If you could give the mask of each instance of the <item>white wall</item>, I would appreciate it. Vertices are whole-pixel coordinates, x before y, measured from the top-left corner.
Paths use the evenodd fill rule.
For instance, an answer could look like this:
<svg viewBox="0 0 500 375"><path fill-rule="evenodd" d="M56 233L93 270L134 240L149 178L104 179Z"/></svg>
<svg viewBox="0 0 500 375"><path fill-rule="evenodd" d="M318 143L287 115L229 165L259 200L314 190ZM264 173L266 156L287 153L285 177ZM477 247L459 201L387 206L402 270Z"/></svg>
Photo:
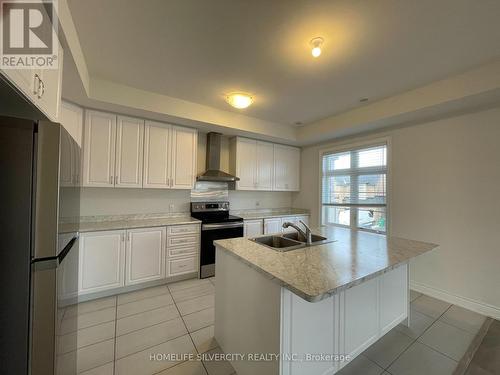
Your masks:
<svg viewBox="0 0 500 375"><path fill-rule="evenodd" d="M500 109L485 111L398 129L362 138L358 137L341 143L346 143L389 135L392 146L392 193L390 197L390 222L392 235L437 243L441 246L433 252L417 259L412 263L411 278L414 285L444 299L500 318L500 116ZM302 155L301 177L302 191L293 195L293 207L311 208L312 218L317 224L319 218L319 149L324 148L325 144L304 148Z"/></svg>
<svg viewBox="0 0 500 375"><path fill-rule="evenodd" d="M181 212L189 212L190 190L144 189L104 188L83 188L81 194L81 216L106 215ZM229 191L229 199L232 209L279 208L291 207L292 192L262 192L240 191ZM206 145L206 133L199 133L197 157L197 172L202 173L205 169ZM221 146L221 169L228 172L229 166L229 143L228 138L223 138Z"/></svg>

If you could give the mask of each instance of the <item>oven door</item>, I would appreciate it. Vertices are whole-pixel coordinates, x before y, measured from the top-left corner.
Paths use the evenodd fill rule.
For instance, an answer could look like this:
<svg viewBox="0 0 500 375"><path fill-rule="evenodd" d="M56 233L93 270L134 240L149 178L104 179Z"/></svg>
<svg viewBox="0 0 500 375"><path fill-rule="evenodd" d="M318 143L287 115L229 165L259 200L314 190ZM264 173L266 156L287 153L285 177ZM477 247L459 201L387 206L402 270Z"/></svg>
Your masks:
<svg viewBox="0 0 500 375"><path fill-rule="evenodd" d="M215 275L215 247L213 243L216 240L240 237L243 237L243 222L230 222L226 223L220 223L202 224L201 239L200 264L200 278L210 277Z"/></svg>

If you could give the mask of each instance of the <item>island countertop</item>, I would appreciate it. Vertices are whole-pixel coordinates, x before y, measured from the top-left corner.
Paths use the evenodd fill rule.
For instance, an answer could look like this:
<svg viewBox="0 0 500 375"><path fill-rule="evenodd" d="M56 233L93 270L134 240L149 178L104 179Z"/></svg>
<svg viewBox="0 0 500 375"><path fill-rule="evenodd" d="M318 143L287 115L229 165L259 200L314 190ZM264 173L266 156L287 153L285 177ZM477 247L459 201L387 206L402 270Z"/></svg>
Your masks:
<svg viewBox="0 0 500 375"><path fill-rule="evenodd" d="M237 238L214 241L217 247L235 256L245 263L309 302L316 302L391 270L400 265L408 263L411 259L435 249L438 245L435 244L366 232L331 226L324 226L313 229L313 233L319 234L336 241L330 243L283 252L277 251L261 245L246 238Z"/></svg>

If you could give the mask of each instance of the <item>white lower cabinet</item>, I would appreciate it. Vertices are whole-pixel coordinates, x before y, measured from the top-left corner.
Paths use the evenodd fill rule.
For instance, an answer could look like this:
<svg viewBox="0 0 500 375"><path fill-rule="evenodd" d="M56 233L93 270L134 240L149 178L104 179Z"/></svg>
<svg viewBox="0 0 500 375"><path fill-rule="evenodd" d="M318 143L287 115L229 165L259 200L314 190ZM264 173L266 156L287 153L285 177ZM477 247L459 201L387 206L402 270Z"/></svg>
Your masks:
<svg viewBox="0 0 500 375"><path fill-rule="evenodd" d="M119 230L115 231L108 231L84 233L80 237L79 272L79 294L84 294L98 292L109 289L121 287L125 285L124 279L125 259L125 230Z"/></svg>
<svg viewBox="0 0 500 375"><path fill-rule="evenodd" d="M185 274L197 272L199 268L199 262L200 234L200 224L188 224L186 225L182 225L170 226L168 229L167 252L166 263L166 271L167 277L177 276Z"/></svg>
<svg viewBox="0 0 500 375"><path fill-rule="evenodd" d="M78 261L79 270L77 294L76 288L59 291L64 298L106 291L160 280L175 276L197 272L199 267L200 224L187 224L164 227L154 227L123 230L91 232L81 234ZM62 278L71 276L62 274ZM67 285L73 285L68 280ZM74 261L68 258L67 262ZM60 272L64 273L63 267Z"/></svg>
<svg viewBox="0 0 500 375"><path fill-rule="evenodd" d="M257 220L245 220L244 223L244 237L253 237L258 236L263 234L263 222L262 218Z"/></svg>
<svg viewBox="0 0 500 375"><path fill-rule="evenodd" d="M281 228L282 223L282 219L280 218L272 218L268 219L264 219L264 234L280 233L282 230L282 226Z"/></svg>
<svg viewBox="0 0 500 375"><path fill-rule="evenodd" d="M127 232L125 285L132 285L155 280L161 279L165 277L165 264L163 260L165 257L166 227L159 227L157 228L144 228L128 230Z"/></svg>

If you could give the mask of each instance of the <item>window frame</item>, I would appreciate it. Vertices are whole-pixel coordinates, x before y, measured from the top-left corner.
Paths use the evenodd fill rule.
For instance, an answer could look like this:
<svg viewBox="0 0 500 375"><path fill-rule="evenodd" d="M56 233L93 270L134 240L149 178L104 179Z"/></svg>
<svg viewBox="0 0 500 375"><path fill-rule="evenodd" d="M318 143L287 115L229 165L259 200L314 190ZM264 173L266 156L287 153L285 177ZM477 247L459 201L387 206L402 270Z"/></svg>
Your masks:
<svg viewBox="0 0 500 375"><path fill-rule="evenodd" d="M333 226L366 232L379 234L389 236L391 229L391 220L392 216L391 209L392 185L391 173L392 173L392 156L391 137L382 137L355 142L343 143L340 144L328 146L319 150L319 176L318 180L319 184L318 210L318 221L321 226ZM322 200L323 192L323 185L322 181L323 177L323 156L326 154L330 154L351 151L358 149L380 146L381 145L386 145L387 152L386 175L386 202L385 206L386 212L386 232L363 228L359 228L357 225L357 216L352 211L351 209L350 218L351 225L337 224L333 223L327 224L323 222L323 204Z"/></svg>

